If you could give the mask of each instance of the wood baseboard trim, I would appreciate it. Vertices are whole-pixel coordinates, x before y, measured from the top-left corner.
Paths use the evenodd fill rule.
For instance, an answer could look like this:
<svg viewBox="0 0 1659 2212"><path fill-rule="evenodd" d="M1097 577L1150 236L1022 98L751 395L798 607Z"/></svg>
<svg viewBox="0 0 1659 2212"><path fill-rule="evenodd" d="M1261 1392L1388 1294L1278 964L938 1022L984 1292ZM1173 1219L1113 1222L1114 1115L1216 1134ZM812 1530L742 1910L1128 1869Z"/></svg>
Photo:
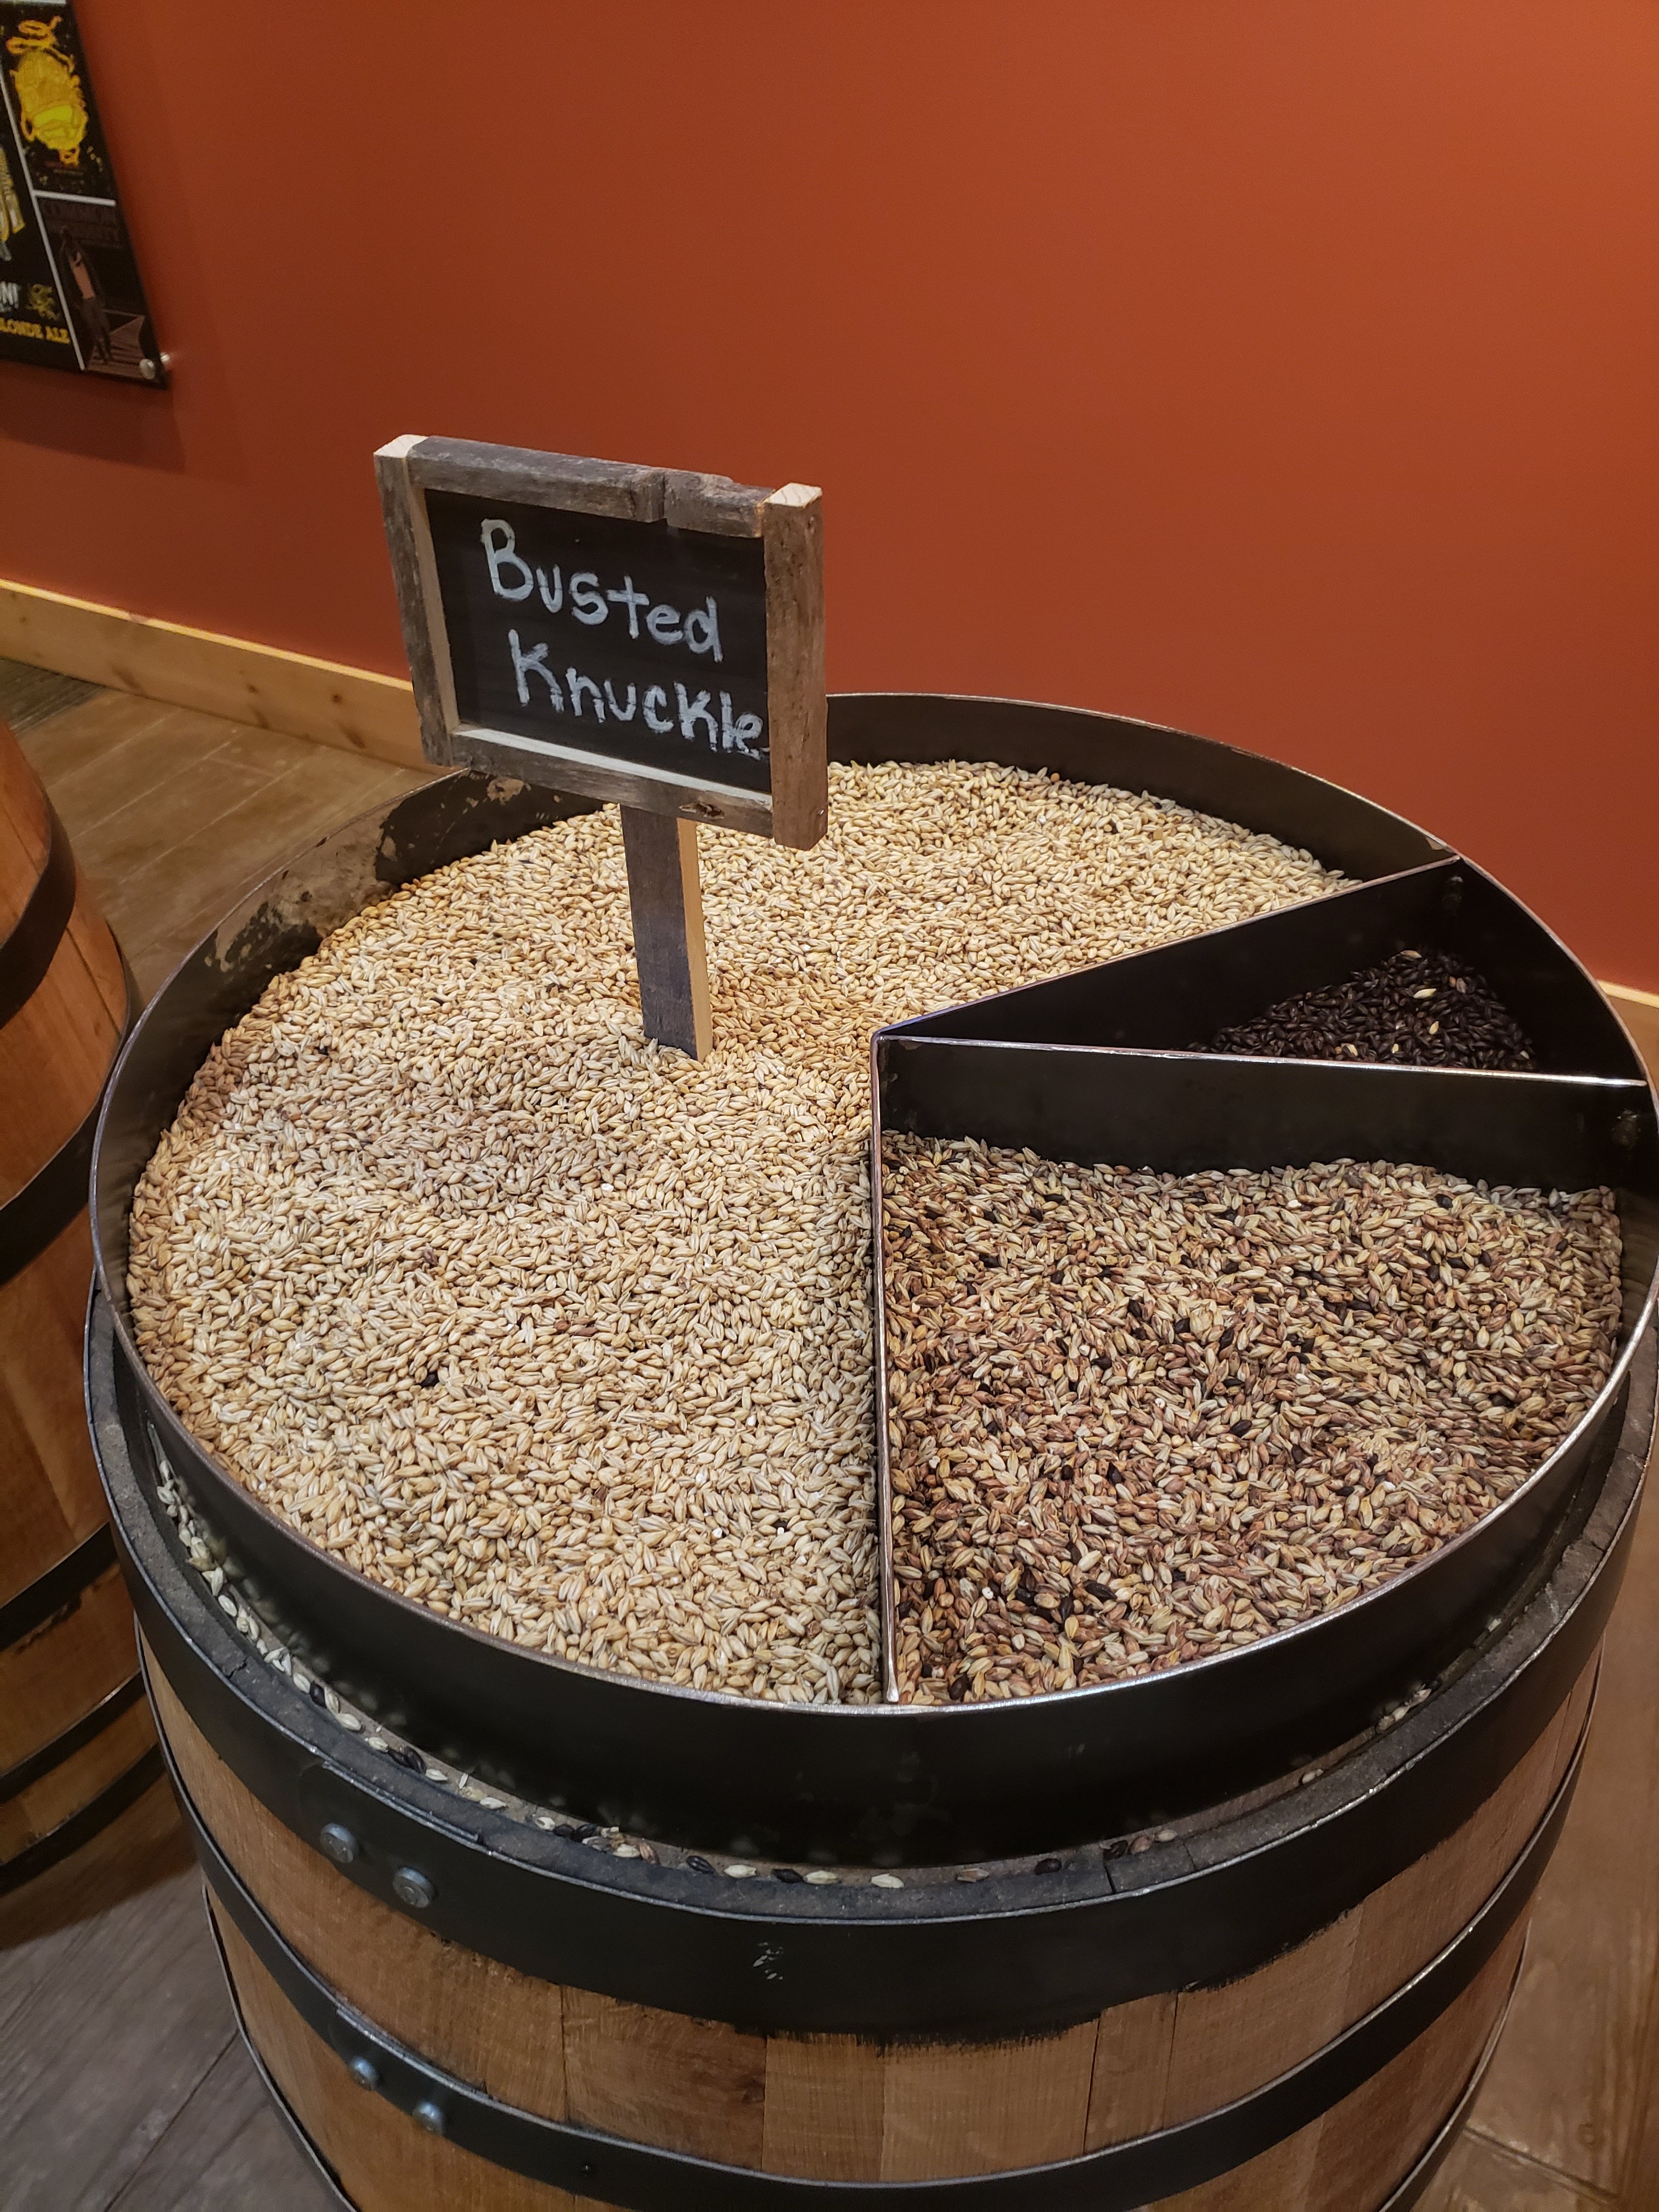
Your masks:
<svg viewBox="0 0 1659 2212"><path fill-rule="evenodd" d="M1629 987L1604 982L1601 986L1622 1018L1645 1060L1652 1079L1659 1085L1659 994Z"/></svg>
<svg viewBox="0 0 1659 2212"><path fill-rule="evenodd" d="M149 698L324 743L404 767L424 768L411 684L406 680L99 605L28 585L0 580L0 656ZM1656 1078L1659 1082L1659 994L1603 983Z"/></svg>
<svg viewBox="0 0 1659 2212"><path fill-rule="evenodd" d="M325 743L367 757L416 768L424 766L411 688L408 681L92 603L24 584L0 580L0 655L154 700Z"/></svg>

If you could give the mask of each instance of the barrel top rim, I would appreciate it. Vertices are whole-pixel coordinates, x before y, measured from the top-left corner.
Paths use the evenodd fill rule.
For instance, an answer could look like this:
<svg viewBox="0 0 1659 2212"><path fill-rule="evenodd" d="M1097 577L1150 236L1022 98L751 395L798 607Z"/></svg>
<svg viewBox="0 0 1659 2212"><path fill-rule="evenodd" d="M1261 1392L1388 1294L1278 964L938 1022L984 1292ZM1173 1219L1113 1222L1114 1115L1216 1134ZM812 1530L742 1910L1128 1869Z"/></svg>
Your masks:
<svg viewBox="0 0 1659 2212"><path fill-rule="evenodd" d="M385 849L390 823L411 804L437 806L473 779L459 775L440 778L350 821L300 852L250 890L175 968L130 1035L113 1070L100 1119L94 1167L94 1235L97 1273L118 1342L158 1431L204 1477L228 1511L253 1516L270 1543L325 1572L357 1607L387 1608L382 1618L465 1638L485 1665L509 1671L524 1684L568 1679L611 1700L641 1692L652 1708L672 1698L689 1711L713 1709L744 1717L743 1725L758 1732L884 1721L908 1729L1024 1729L1034 1711L1126 1710L1132 1695L1159 1697L1171 1681L1212 1681L1217 1669L1236 1661L1231 1680L1264 1652L1289 1650L1332 1623L1396 1601L1416 1577L1528 1493L1562 1458L1603 1421L1626 1379L1659 1292L1659 1276L1649 1283L1642 1319L1629 1332L1602 1392L1531 1477L1476 1527L1373 1590L1361 1593L1334 1611L1160 1673L1025 1698L933 1705L889 1702L799 1705L656 1680L535 1650L443 1616L340 1562L269 1507L192 1437L150 1378L131 1336L122 1285L115 1280L100 1199L110 1170L109 1135L124 1107L124 1079L155 1036L167 1029L181 980L211 951L215 960L232 924L247 925L264 910L276 890L339 848ZM1295 767L1166 726L1054 702L989 700L945 693L849 693L832 695L853 706L979 708L1126 728L1270 770L1291 784L1315 786L1376 819L1394 823L1430 847L1419 866L1441 861L1474 866L1402 817ZM439 858L382 880L387 890L446 863ZM1559 948L1587 991L1602 995L1576 956ZM542 795L565 813L588 811L588 802L559 799L550 791Z"/></svg>

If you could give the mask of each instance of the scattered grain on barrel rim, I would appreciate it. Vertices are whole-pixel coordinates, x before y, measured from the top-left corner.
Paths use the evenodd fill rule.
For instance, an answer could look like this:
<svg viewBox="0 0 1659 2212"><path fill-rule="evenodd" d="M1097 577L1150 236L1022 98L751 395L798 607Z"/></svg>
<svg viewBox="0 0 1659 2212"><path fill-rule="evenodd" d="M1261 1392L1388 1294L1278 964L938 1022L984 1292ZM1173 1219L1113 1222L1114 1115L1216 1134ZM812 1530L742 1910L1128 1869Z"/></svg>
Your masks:
<svg viewBox="0 0 1659 2212"><path fill-rule="evenodd" d="M701 841L716 1049L700 1064L641 1037L618 817L592 812L450 866L362 912L270 990L210 1054L137 1192L128 1280L142 1355L185 1422L258 1498L348 1565L457 1621L569 1658L690 1686L799 1701L878 1695L868 1178L868 1036L880 1024L1339 889L1345 879L1273 839L1150 799L1004 768L945 763L833 769L830 834L805 854L740 835Z"/></svg>
<svg viewBox="0 0 1659 2212"><path fill-rule="evenodd" d="M1250 1021L1221 1031L1206 1048L1221 1053L1379 1061L1508 1072L1531 1070L1534 1061L1527 1036L1486 978L1477 969L1444 952L1407 950L1343 982L1285 999Z"/></svg>
<svg viewBox="0 0 1659 2212"><path fill-rule="evenodd" d="M1427 1169L1376 1162L1182 1176L1052 1164L1029 1152L896 1135L884 1139L884 1221L900 1691L911 1702L1002 1698L1085 1686L1167 1668L1307 1620L1392 1577L1476 1522L1528 1477L1587 1407L1609 1374L1620 1309L1620 1231L1611 1194L1489 1188Z"/></svg>

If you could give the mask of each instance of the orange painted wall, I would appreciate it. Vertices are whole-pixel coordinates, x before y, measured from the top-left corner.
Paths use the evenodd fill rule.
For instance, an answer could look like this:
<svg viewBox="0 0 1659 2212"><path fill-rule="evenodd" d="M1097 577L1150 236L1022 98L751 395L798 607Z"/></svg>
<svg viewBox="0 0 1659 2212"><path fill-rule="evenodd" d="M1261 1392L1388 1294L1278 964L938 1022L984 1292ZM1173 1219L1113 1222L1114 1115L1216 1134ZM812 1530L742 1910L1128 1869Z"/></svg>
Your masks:
<svg viewBox="0 0 1659 2212"><path fill-rule="evenodd" d="M1110 707L1221 735L1350 781L1421 819L1497 870L1613 979L1659 989L1651 869L1659 823L1659 9L1639 0L769 0L571 2L80 0L79 13L176 389L166 396L0 368L0 574L365 665L401 666L368 455L405 429L543 445L826 487L832 684L1008 692Z"/></svg>

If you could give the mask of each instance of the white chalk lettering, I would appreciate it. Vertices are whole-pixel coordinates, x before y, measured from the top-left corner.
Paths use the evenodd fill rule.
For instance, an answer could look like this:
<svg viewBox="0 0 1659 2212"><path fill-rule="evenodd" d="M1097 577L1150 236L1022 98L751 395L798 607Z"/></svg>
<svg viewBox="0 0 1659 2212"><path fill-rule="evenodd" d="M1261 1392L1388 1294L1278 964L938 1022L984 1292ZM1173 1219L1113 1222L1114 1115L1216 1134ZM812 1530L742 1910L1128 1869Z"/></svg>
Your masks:
<svg viewBox="0 0 1659 2212"><path fill-rule="evenodd" d="M693 724L700 722L706 726L710 749L718 748L719 734L714 716L709 708L710 694L706 690L698 693L695 702L690 700L685 685L677 683L675 686L678 709L680 733L687 742L695 741L697 734Z"/></svg>
<svg viewBox="0 0 1659 2212"><path fill-rule="evenodd" d="M761 737L763 729L762 717L749 712L733 717L731 695L722 690L720 695L721 714L721 745L725 750L736 750L748 757L759 759L763 752L753 742Z"/></svg>
<svg viewBox="0 0 1659 2212"><path fill-rule="evenodd" d="M611 715L617 720L625 721L632 720L636 709L636 687L631 684L627 687L627 704L625 708L619 704L611 680L606 678L604 686L605 698Z"/></svg>
<svg viewBox="0 0 1659 2212"><path fill-rule="evenodd" d="M581 675L573 667L566 670L566 680L568 690L571 713L580 719L582 714L582 699L584 694L591 696L596 718L602 724L605 719L605 710L602 695L599 684L590 678Z"/></svg>
<svg viewBox="0 0 1659 2212"><path fill-rule="evenodd" d="M515 602L527 598L535 587L535 580L530 567L515 551L515 534L511 526L502 520L486 520L481 525L481 538L488 562L492 588L497 596ZM502 570L509 567L516 570L522 580L514 588L502 582ZM500 532L504 538L504 544L497 544L493 534Z"/></svg>
<svg viewBox="0 0 1659 2212"><path fill-rule="evenodd" d="M599 590L597 576L593 572L574 573L568 581L572 611L578 620L591 627L606 620L609 610L604 594Z"/></svg>
<svg viewBox="0 0 1659 2212"><path fill-rule="evenodd" d="M649 595L637 591L630 576L624 576L623 589L608 591L605 596L613 604L627 606L630 639L637 639L639 635L638 617L639 610L649 605Z"/></svg>
<svg viewBox="0 0 1659 2212"><path fill-rule="evenodd" d="M717 665L722 660L718 623L718 613L715 601L712 596L706 600L706 611L694 610L686 616L684 628L685 641L692 652L699 654L711 652Z"/></svg>
<svg viewBox="0 0 1659 2212"><path fill-rule="evenodd" d="M562 714L564 710L564 702L556 678L546 665L547 644L543 643L527 653L522 649L517 629L510 629L508 635L519 700L523 704L530 704L530 693L527 678L531 673L539 675L546 684L553 707Z"/></svg>
<svg viewBox="0 0 1659 2212"><path fill-rule="evenodd" d="M556 613L560 611L563 599L563 586L560 569L556 565L553 570L553 591L550 593L545 572L538 566L534 572L541 599L550 612Z"/></svg>
<svg viewBox="0 0 1659 2212"><path fill-rule="evenodd" d="M673 644L684 641L684 634L679 626L679 617L677 611L665 604L653 606L647 618L647 626L652 638L662 644Z"/></svg>
<svg viewBox="0 0 1659 2212"><path fill-rule="evenodd" d="M671 715L661 719L653 709L653 701L665 708L667 704L667 692L661 687L653 686L647 689L642 704L644 719L648 726L659 734L672 734L676 726Z"/></svg>

